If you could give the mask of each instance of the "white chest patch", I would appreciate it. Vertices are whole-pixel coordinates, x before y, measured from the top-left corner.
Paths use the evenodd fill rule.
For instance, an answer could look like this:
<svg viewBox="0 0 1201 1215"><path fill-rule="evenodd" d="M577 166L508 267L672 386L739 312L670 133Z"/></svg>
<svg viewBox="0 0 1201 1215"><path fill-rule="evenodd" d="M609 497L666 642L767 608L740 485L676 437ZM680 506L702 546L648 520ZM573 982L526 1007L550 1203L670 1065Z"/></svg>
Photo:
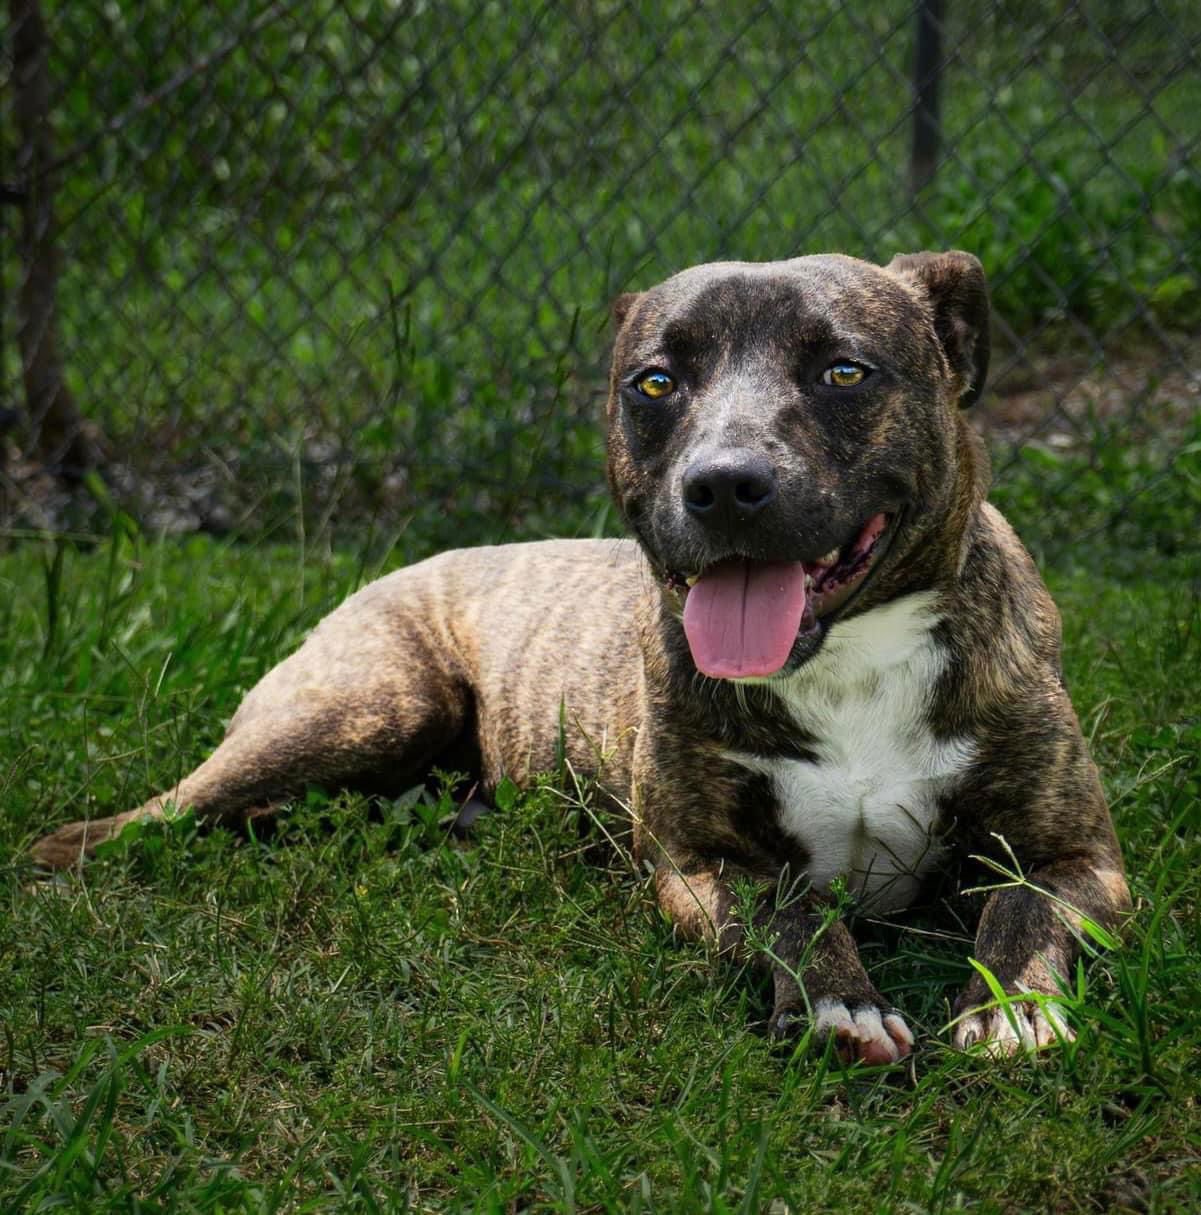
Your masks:
<svg viewBox="0 0 1201 1215"><path fill-rule="evenodd" d="M913 901L924 875L936 867L944 850L935 835L941 796L947 794L975 756L975 745L968 739L935 739L925 722L931 694L948 658L932 634L939 618L933 609L933 594L914 594L832 627L819 654L794 674L770 683L801 730L813 737L814 762L731 752L731 759L770 778L779 806L780 825L810 853L809 878L815 888L825 890L841 874L866 907L878 912L900 909Z"/></svg>

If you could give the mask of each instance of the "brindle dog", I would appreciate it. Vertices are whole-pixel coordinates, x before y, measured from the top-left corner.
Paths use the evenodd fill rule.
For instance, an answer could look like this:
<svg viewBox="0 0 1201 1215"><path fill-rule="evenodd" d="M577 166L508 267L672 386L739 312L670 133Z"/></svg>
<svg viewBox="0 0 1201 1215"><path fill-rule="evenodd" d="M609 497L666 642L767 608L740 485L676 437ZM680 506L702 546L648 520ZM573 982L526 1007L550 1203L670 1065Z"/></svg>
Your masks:
<svg viewBox="0 0 1201 1215"><path fill-rule="evenodd" d="M913 904L928 880L973 854L1019 863L1030 880L988 895L974 951L1009 993L1055 995L1077 956L1080 915L1114 928L1130 904L1122 862L1102 791L1061 677L1059 616L1031 560L1001 515L986 502L987 457L961 411L979 396L987 368L989 315L984 275L975 257L954 252L899 256L883 268L840 255L692 267L645 293L620 297L608 409L608 475L614 499L637 542L561 541L450 552L387 576L353 595L247 695L217 752L181 782L130 813L61 828L34 848L42 863L72 865L131 820L190 805L201 822L234 822L273 809L309 785L406 788L435 765L471 766L485 795L505 775L520 782L554 765L565 705L567 760L629 810L636 856L653 868L659 901L683 931L737 950L744 934L734 883L745 878L763 891L752 919L775 942L773 1031L786 1034L809 1020L848 1057L887 1063L911 1052L911 1030L871 983L846 924L828 916L830 884L840 876L865 908L889 913ZM991 1009L985 984L974 978L956 1001L956 1045L1046 1046L1072 1032L1044 1000Z"/></svg>

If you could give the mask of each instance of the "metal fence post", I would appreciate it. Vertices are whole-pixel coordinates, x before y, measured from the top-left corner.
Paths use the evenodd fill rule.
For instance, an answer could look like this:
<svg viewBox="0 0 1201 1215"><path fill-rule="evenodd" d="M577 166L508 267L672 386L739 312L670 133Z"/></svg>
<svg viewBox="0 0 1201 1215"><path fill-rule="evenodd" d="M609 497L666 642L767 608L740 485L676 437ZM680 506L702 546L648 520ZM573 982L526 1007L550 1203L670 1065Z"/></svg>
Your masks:
<svg viewBox="0 0 1201 1215"><path fill-rule="evenodd" d="M913 86L914 95L913 126L910 177L912 193L916 194L932 180L939 159L941 140L940 93L942 67L942 39L945 11L945 0L918 0Z"/></svg>
<svg viewBox="0 0 1201 1215"><path fill-rule="evenodd" d="M51 167L51 90L48 35L38 0L10 0L13 74L13 105L19 140L16 169L23 185L21 240L22 276L19 291L18 343L32 447L58 475L75 481L93 464L95 454L65 380L60 346L57 295L59 252L54 217L54 188Z"/></svg>

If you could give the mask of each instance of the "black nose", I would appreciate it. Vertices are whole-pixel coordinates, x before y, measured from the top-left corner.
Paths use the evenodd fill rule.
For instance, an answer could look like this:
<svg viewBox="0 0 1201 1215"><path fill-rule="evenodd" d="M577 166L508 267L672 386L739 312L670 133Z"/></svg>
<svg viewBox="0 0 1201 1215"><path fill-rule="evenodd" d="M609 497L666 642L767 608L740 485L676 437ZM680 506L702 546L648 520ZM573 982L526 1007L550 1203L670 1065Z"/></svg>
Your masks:
<svg viewBox="0 0 1201 1215"><path fill-rule="evenodd" d="M689 513L701 520L728 521L749 519L769 504L777 495L777 481L773 466L765 457L748 449L732 448L698 458L684 472L682 487L685 506Z"/></svg>

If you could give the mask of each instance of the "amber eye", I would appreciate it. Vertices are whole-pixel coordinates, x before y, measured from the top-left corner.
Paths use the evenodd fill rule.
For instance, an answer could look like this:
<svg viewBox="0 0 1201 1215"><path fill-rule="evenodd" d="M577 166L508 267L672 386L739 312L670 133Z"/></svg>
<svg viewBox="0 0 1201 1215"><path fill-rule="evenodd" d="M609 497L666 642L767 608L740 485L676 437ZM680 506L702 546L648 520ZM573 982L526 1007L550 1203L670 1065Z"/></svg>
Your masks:
<svg viewBox="0 0 1201 1215"><path fill-rule="evenodd" d="M655 400L663 398L675 391L676 382L670 375L662 371L652 371L647 373L634 382L634 388L642 395L650 399Z"/></svg>
<svg viewBox="0 0 1201 1215"><path fill-rule="evenodd" d="M856 363L844 360L834 363L822 373L821 380L823 384L839 387L852 387L861 383L870 372L868 368Z"/></svg>

